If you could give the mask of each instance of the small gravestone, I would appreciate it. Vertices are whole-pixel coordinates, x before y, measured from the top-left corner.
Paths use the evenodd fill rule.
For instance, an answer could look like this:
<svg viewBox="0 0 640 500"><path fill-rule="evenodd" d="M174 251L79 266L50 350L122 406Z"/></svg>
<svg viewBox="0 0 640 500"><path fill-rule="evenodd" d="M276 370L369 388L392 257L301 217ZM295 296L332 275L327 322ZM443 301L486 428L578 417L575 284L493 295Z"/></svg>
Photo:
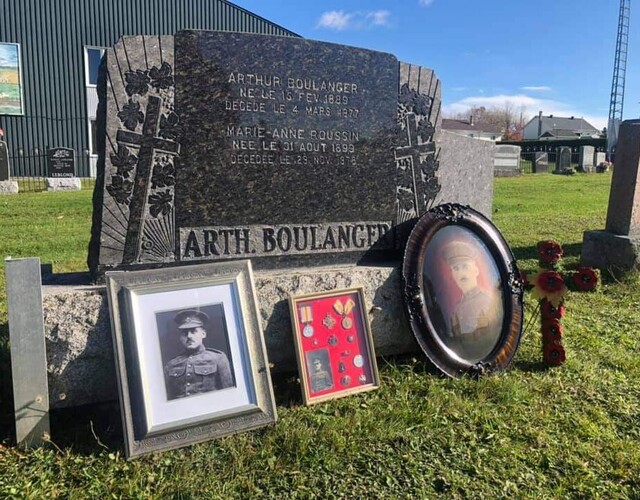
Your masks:
<svg viewBox="0 0 640 500"><path fill-rule="evenodd" d="M534 157L533 173L547 173L548 171L549 160L548 159L548 153L544 152L535 152Z"/></svg>
<svg viewBox="0 0 640 500"><path fill-rule="evenodd" d="M494 156L494 174L497 176L515 176L521 174L520 163L521 147L513 145L496 145Z"/></svg>
<svg viewBox="0 0 640 500"><path fill-rule="evenodd" d="M594 159L595 153L595 148L592 146L581 146L580 148L579 167L579 171L585 173L590 173L595 171Z"/></svg>
<svg viewBox="0 0 640 500"><path fill-rule="evenodd" d="M255 268L366 262L399 259L408 233L418 216L435 204L456 197L455 185L440 182L440 83L431 69L400 62L393 55L297 38L221 32L187 31L164 37L125 37L105 55L108 76L100 90L107 147L100 162L92 240L89 259L91 271L118 267L251 258ZM469 188L463 191L476 201L479 196L470 189L472 172L461 173ZM491 200L491 180L481 194Z"/></svg>
<svg viewBox="0 0 640 500"><path fill-rule="evenodd" d="M574 174L575 172L571 165L571 148L564 146L558 149L556 157L556 169L552 173L556 174L569 175Z"/></svg>
<svg viewBox="0 0 640 500"><path fill-rule="evenodd" d="M46 187L47 191L73 191L81 189L81 183L80 179L76 177L75 166L75 151L70 148L59 147L57 148L52 148L47 151L47 169L48 173L46 181Z"/></svg>
<svg viewBox="0 0 640 500"><path fill-rule="evenodd" d="M18 193L18 182L10 180L10 167L9 160L7 143L3 141L0 141L0 195L7 194L14 194Z"/></svg>
<svg viewBox="0 0 640 500"><path fill-rule="evenodd" d="M593 267L608 271L615 275L620 275L632 269L640 269L640 150L637 146L640 142L640 120L626 120L620 126L616 154L616 162L612 178L605 230L588 231L584 233L581 260L581 265Z"/></svg>
<svg viewBox="0 0 640 500"><path fill-rule="evenodd" d="M595 152L595 172L600 173L608 172L610 166L607 160L605 152Z"/></svg>
<svg viewBox="0 0 640 500"><path fill-rule="evenodd" d="M75 151L70 148L59 147L57 148L52 148L47 151L47 177L56 178L75 177Z"/></svg>

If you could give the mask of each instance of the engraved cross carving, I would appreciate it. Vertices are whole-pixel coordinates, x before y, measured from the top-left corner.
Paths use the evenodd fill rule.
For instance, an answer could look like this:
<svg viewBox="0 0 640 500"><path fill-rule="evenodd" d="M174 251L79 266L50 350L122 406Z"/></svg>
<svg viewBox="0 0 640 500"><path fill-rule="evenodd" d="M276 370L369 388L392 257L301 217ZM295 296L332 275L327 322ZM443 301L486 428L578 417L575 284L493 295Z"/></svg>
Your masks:
<svg viewBox="0 0 640 500"><path fill-rule="evenodd" d="M428 154L435 154L436 147L434 142L418 143L418 139L416 117L415 113L408 113L405 118L407 139L407 145L395 148L395 159L397 164L407 163L410 168L416 213L416 217L420 215L427 209L425 195L425 179L420 167L421 161L421 155Z"/></svg>
<svg viewBox="0 0 640 500"><path fill-rule="evenodd" d="M156 150L178 155L180 146L177 142L161 138L157 136L159 125L162 99L155 96L149 96L141 134L124 130L118 130L116 137L117 142L139 147L138 161L135 178L128 225L124 248L123 263L128 264L135 263L139 258L141 254L143 219L146 213L151 182L153 159Z"/></svg>

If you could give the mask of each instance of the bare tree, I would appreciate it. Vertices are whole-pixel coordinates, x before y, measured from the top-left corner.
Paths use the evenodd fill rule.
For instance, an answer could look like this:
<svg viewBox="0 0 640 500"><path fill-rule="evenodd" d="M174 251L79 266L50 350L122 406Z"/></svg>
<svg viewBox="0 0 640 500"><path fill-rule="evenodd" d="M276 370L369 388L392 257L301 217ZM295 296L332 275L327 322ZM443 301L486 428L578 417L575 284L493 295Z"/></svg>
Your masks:
<svg viewBox="0 0 640 500"><path fill-rule="evenodd" d="M502 106L493 106L488 108L484 106L472 106L465 112L454 113L449 118L468 121L472 118L473 124L482 128L499 131L505 140L520 140L522 137L522 132L527 118L524 112L524 106L516 107L513 103L506 101Z"/></svg>

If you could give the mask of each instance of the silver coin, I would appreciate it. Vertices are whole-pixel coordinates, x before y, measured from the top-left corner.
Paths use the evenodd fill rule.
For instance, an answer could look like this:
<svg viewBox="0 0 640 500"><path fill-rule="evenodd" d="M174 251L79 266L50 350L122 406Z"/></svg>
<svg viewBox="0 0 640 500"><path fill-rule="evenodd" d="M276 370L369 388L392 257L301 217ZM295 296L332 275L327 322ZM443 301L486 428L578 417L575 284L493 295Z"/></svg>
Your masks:
<svg viewBox="0 0 640 500"><path fill-rule="evenodd" d="M313 336L314 332L314 330L311 324L306 324L304 328L303 329L302 333L304 337L309 338Z"/></svg>
<svg viewBox="0 0 640 500"><path fill-rule="evenodd" d="M354 366L359 368L363 366L364 362L362 355L359 355L359 354L354 357L353 362Z"/></svg>

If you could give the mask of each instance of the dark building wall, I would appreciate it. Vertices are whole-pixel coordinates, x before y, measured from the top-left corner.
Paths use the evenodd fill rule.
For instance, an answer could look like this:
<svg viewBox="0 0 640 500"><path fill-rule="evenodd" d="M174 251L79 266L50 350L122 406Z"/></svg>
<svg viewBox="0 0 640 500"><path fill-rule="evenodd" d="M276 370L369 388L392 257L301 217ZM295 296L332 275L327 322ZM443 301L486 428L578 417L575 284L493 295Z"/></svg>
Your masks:
<svg viewBox="0 0 640 500"><path fill-rule="evenodd" d="M20 44L24 116L0 115L0 127L4 129L14 174L19 172L44 176L46 148L59 146L70 147L76 151L78 175L87 176L89 172L89 161L85 153L89 147L84 50L85 46L110 47L123 35L170 35L182 29L203 29L247 32L291 36L298 35L223 0L0 0L0 41Z"/></svg>

